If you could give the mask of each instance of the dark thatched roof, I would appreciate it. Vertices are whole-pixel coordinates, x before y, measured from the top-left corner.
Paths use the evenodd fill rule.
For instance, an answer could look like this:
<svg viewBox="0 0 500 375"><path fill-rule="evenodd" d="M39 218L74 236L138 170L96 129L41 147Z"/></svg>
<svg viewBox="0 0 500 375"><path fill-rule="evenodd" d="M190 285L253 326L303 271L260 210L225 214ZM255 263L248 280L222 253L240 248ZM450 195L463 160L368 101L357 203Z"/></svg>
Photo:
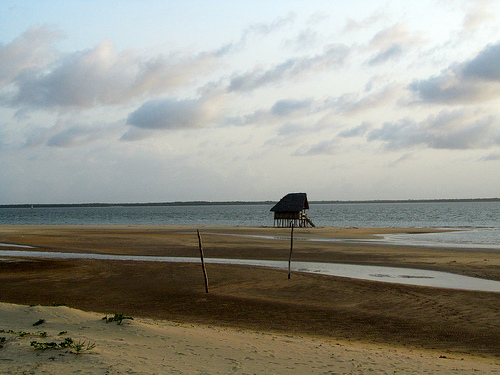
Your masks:
<svg viewBox="0 0 500 375"><path fill-rule="evenodd" d="M309 209L309 207L306 193L289 193L284 197L273 207L272 207L270 211L277 212L299 212L305 209Z"/></svg>

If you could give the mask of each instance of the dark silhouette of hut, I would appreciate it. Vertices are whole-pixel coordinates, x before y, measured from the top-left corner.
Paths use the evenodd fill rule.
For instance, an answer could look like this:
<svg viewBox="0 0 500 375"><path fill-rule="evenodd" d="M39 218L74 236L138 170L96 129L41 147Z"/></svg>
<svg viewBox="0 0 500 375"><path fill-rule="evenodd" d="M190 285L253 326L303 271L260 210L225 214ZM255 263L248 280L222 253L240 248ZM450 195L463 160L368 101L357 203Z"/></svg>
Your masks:
<svg viewBox="0 0 500 375"><path fill-rule="evenodd" d="M274 227L291 227L292 225L295 227L302 227L315 226L304 211L309 208L309 206L306 193L289 193L280 200L276 205L272 207L270 211L274 212Z"/></svg>

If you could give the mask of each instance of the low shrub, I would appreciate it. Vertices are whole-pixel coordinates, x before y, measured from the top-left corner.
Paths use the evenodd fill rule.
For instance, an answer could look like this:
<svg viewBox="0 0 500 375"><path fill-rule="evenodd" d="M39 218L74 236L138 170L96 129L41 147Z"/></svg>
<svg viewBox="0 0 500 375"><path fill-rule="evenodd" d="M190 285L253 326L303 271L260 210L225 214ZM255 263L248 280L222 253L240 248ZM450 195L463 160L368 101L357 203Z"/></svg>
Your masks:
<svg viewBox="0 0 500 375"><path fill-rule="evenodd" d="M108 317L107 315L101 319L104 320L105 320L106 323L115 322L119 325L126 319L133 320L133 318L131 317L127 317L122 314L119 314L115 313L113 317Z"/></svg>
<svg viewBox="0 0 500 375"><path fill-rule="evenodd" d="M45 342L31 341L30 345L36 350L59 349L70 349L74 354L79 354L85 351L89 351L95 348L96 344L92 342L88 341L75 341L69 337L60 342Z"/></svg>

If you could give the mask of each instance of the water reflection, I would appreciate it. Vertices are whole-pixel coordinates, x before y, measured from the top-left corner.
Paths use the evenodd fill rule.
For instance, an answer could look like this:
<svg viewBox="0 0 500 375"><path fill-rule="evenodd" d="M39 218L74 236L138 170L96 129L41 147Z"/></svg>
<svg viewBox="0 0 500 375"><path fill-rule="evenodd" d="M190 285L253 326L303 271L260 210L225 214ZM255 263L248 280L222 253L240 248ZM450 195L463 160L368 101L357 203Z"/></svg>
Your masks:
<svg viewBox="0 0 500 375"><path fill-rule="evenodd" d="M10 244L4 243L0 243L0 246L5 246L19 248L35 248L35 247L27 245Z"/></svg>
<svg viewBox="0 0 500 375"><path fill-rule="evenodd" d="M429 233L420 233L404 234L406 233L382 235L383 240L390 243L414 246L437 247L448 247L461 248L469 250L480 249L500 250L500 228L477 228L466 230L456 230L447 232Z"/></svg>

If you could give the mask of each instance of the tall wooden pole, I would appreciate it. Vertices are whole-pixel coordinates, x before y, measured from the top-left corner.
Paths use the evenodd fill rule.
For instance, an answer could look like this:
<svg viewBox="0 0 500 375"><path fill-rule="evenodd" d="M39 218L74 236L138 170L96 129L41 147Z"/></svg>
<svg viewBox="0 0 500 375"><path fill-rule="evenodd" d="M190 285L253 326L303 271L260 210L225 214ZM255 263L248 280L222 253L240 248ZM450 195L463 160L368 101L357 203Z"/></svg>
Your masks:
<svg viewBox="0 0 500 375"><path fill-rule="evenodd" d="M208 279L206 271L204 259L204 255L203 250L201 237L198 229L197 228L197 232L199 243L199 247L201 259L202 268L204 277L206 293L209 293L208 280Z"/></svg>
<svg viewBox="0 0 500 375"><path fill-rule="evenodd" d="M288 279L292 278L291 277L291 260L293 249L293 239L294 225L292 222L291 229L291 235L290 250L288 264Z"/></svg>

